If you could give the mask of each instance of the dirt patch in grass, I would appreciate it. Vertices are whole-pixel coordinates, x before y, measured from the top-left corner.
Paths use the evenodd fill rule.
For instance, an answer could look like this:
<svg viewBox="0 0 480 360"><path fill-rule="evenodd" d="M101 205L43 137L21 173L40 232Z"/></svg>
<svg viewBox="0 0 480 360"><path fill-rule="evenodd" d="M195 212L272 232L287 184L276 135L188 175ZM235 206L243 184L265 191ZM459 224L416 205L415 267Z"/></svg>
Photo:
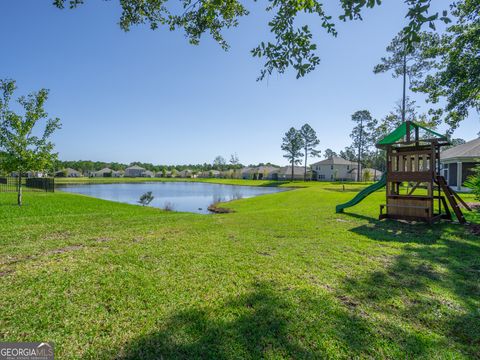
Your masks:
<svg viewBox="0 0 480 360"><path fill-rule="evenodd" d="M479 236L480 234L480 225L478 224L470 224L468 227L469 231L474 235Z"/></svg>
<svg viewBox="0 0 480 360"><path fill-rule="evenodd" d="M257 251L257 254L264 256L271 256L273 255L267 252L265 252Z"/></svg>
<svg viewBox="0 0 480 360"><path fill-rule="evenodd" d="M85 246L81 245L72 245L61 248L52 250L42 253L42 255L61 254L67 252L78 250L83 248Z"/></svg>
<svg viewBox="0 0 480 360"><path fill-rule="evenodd" d="M340 302L346 306L351 309L355 309L359 304L357 301L346 295L341 295L336 297L338 298L336 299L340 300Z"/></svg>
<svg viewBox="0 0 480 360"><path fill-rule="evenodd" d="M219 214L231 213L235 212L231 209L217 206L217 204L213 204L208 207L208 211L213 212L211 213Z"/></svg>
<svg viewBox="0 0 480 360"><path fill-rule="evenodd" d="M13 273L15 271L11 270L3 270L1 271L0 272L0 277L6 276Z"/></svg>

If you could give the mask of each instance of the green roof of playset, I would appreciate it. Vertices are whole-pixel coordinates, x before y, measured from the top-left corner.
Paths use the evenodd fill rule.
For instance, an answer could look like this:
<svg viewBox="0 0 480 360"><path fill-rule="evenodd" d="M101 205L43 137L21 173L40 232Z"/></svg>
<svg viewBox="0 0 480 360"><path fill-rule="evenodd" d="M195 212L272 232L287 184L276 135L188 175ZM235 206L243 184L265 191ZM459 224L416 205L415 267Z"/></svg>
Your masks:
<svg viewBox="0 0 480 360"><path fill-rule="evenodd" d="M423 139L417 139L417 141L438 141L444 143L448 143L447 137L413 122L409 121L403 123L377 143L376 146L380 148L395 144L409 135L411 135L411 131L416 132L422 130L423 134Z"/></svg>

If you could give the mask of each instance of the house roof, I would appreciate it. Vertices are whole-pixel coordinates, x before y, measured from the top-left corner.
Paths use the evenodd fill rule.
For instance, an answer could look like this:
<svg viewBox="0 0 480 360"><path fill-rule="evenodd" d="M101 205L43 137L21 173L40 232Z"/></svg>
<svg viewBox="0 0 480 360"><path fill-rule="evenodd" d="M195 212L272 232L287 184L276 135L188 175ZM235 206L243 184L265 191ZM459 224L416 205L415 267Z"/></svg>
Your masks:
<svg viewBox="0 0 480 360"><path fill-rule="evenodd" d="M113 171L109 168L104 168L100 170L95 173L108 173Z"/></svg>
<svg viewBox="0 0 480 360"><path fill-rule="evenodd" d="M456 146L441 152L440 156L441 160L444 160L456 158L480 158L480 138L472 140L463 144Z"/></svg>
<svg viewBox="0 0 480 360"><path fill-rule="evenodd" d="M320 161L311 165L311 166L318 165L356 165L356 163L350 161L337 156L333 156L333 157Z"/></svg>
<svg viewBox="0 0 480 360"><path fill-rule="evenodd" d="M291 166L284 166L274 171L274 173L290 175L291 173ZM304 167L300 166L294 166L294 174L297 175L303 175L304 173ZM307 172L311 170L307 169Z"/></svg>
<svg viewBox="0 0 480 360"><path fill-rule="evenodd" d="M126 169L127 170L145 170L145 169L139 166L135 165L133 166L131 166Z"/></svg>
<svg viewBox="0 0 480 360"><path fill-rule="evenodd" d="M80 174L80 172L74 169L70 168L67 168L63 170L64 171L68 174ZM58 173L62 172L62 170L58 171L56 172Z"/></svg>
<svg viewBox="0 0 480 360"><path fill-rule="evenodd" d="M268 173L276 171L278 168L271 166L259 166L257 167L250 167L242 168L241 171L243 173Z"/></svg>

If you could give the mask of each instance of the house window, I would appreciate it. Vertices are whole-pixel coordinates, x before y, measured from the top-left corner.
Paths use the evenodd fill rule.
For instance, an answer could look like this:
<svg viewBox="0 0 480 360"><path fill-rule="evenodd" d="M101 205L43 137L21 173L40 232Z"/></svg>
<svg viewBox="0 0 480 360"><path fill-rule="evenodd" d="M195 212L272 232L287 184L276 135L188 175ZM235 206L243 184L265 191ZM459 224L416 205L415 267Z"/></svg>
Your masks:
<svg viewBox="0 0 480 360"><path fill-rule="evenodd" d="M333 170L334 166L332 164L331 166L331 170Z"/></svg>
<svg viewBox="0 0 480 360"><path fill-rule="evenodd" d="M331 180L333 180L333 173L331 176Z"/></svg>
<svg viewBox="0 0 480 360"><path fill-rule="evenodd" d="M320 180L324 180L325 179L325 175L321 174L319 175L318 176L319 181Z"/></svg>
<svg viewBox="0 0 480 360"><path fill-rule="evenodd" d="M347 165L347 170L350 170L349 165Z"/></svg>

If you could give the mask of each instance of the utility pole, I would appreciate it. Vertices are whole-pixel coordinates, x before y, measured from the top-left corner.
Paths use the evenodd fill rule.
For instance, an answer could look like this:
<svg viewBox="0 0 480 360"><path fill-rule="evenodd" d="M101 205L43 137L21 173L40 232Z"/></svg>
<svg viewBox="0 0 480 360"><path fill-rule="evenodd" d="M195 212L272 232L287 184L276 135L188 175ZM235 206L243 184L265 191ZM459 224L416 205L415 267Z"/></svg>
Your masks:
<svg viewBox="0 0 480 360"><path fill-rule="evenodd" d="M405 116L406 108L405 110L406 104L406 75L407 61L406 57L407 57L406 51L406 47L404 45L403 65L403 89L402 108L402 123L404 123L406 121Z"/></svg>

